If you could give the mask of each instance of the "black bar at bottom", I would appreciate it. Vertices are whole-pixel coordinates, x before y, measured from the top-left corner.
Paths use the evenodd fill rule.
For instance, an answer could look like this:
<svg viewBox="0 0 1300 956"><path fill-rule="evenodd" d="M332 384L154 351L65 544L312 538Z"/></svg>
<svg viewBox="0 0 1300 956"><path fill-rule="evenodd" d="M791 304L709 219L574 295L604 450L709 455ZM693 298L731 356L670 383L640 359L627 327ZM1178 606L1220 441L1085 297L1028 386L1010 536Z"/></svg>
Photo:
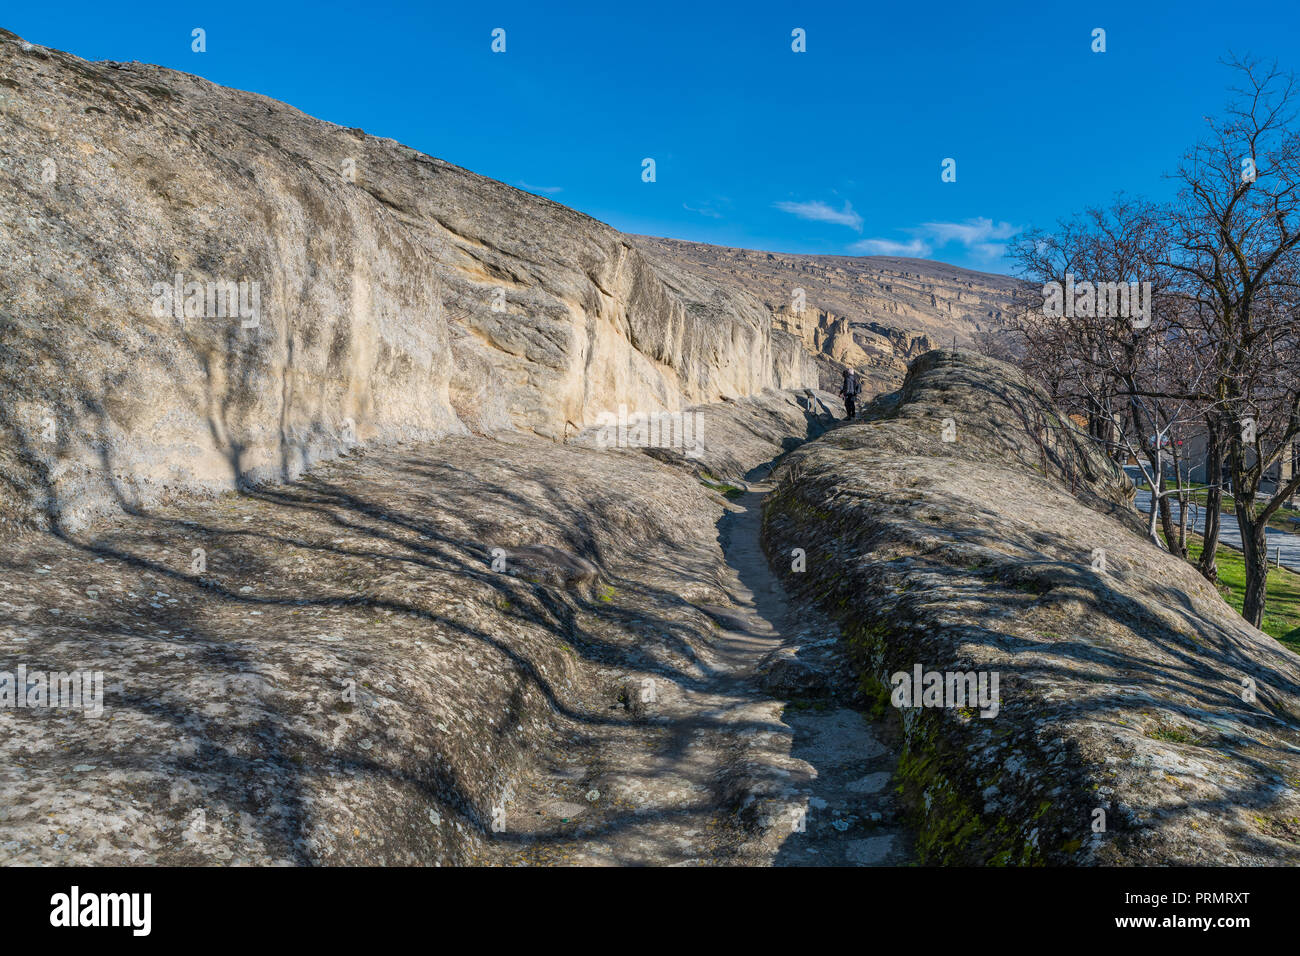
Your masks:
<svg viewBox="0 0 1300 956"><path fill-rule="evenodd" d="M493 947L512 939L535 946L593 932L643 933L667 942L735 946L737 938L788 929L813 941L830 922L926 927L923 935L938 942L944 933L995 929L1007 933L1050 931L1068 940L1184 940L1192 935L1227 944L1259 929L1276 933L1290 925L1298 880L1286 869L854 869L789 870L725 869L554 870L518 869L0 869L0 895L9 945L31 936L111 937L128 945L153 941L256 942L257 947L280 944L374 945L386 939L449 933L459 927L488 935Z"/></svg>

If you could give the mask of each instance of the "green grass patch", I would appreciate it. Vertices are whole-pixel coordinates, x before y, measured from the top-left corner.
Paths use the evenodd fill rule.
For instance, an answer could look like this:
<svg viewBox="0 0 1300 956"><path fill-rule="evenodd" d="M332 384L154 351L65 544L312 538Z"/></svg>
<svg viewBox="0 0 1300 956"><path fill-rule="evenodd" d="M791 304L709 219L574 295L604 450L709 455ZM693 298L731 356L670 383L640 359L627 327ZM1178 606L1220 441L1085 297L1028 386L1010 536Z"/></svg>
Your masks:
<svg viewBox="0 0 1300 956"><path fill-rule="evenodd" d="M1161 728L1149 731L1145 734L1148 738L1184 744L1200 745L1202 738L1188 729L1174 727L1176 728Z"/></svg>
<svg viewBox="0 0 1300 956"><path fill-rule="evenodd" d="M1267 585L1267 593L1262 630L1293 651L1300 653L1300 576L1288 570L1270 567ZM1230 605L1240 614L1243 609L1246 579L1244 556L1236 550L1220 546L1216 555L1221 593ZM1202 538L1188 533L1189 559L1196 561L1202 552Z"/></svg>
<svg viewBox="0 0 1300 956"><path fill-rule="evenodd" d="M746 493L744 489L735 486L723 481L717 481L702 477L700 479L701 483L729 499L736 499L742 496Z"/></svg>

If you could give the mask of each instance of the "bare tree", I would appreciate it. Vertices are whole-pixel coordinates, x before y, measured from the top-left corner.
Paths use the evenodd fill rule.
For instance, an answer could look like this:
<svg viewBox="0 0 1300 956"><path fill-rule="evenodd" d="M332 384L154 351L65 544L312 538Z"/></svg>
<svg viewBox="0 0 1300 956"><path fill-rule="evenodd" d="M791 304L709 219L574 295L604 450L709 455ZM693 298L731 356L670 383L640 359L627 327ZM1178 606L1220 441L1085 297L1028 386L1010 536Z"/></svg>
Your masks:
<svg viewBox="0 0 1300 956"><path fill-rule="evenodd" d="M1222 119L1210 119L1208 136L1186 155L1175 176L1180 184L1178 200L1169 211L1170 254L1163 264L1173 271L1187 306L1182 312L1184 334L1203 345L1201 356L1209 373L1208 388L1184 394L1206 402L1211 443L1210 466L1221 455L1231 475L1234 508L1242 538L1247 577L1243 616L1255 626L1261 625L1267 590L1266 527L1271 516L1300 486L1300 475L1294 475L1268 498L1261 494L1266 475L1292 448L1300 432L1300 378L1297 374L1297 249L1300 245L1300 137L1295 126L1296 77L1249 58L1228 61L1241 80ZM1206 515L1218 515L1220 490L1216 475L1211 483Z"/></svg>
<svg viewBox="0 0 1300 956"><path fill-rule="evenodd" d="M1086 309L1064 317L1045 311L1043 295L1027 294L1011 324L1022 366L1049 388L1059 403L1085 417L1088 433L1118 460L1136 460L1153 492L1148 532L1185 556L1190 495L1179 441L1194 429L1205 434L1207 503L1200 571L1213 582L1226 472L1242 537L1247 576L1243 616L1259 627L1267 595L1266 526L1282 503L1300 491L1300 467L1288 474L1278 466L1295 462L1300 430L1300 141L1294 113L1300 91L1294 75L1252 59L1232 58L1227 63L1240 79L1223 117L1208 119L1208 136L1187 153L1173 178L1180 184L1176 201L1161 209L1120 197L1106 210L1091 210L1048 233L1027 233L1012 248L1023 277L1041 283L1061 283L1071 273L1119 282L1150 278L1154 292L1149 325L1127 327L1107 314ZM1174 489L1165 487L1166 456L1173 461ZM1180 505L1177 525L1171 520L1170 497ZM1280 473L1275 488L1267 487L1273 469Z"/></svg>
<svg viewBox="0 0 1300 956"><path fill-rule="evenodd" d="M1167 488L1164 476L1181 436L1201 419L1200 401L1192 396L1201 373L1181 335L1171 334L1170 314L1183 306L1180 299L1167 293L1169 270L1161 268L1167 243L1162 212L1148 203L1119 195L1107 209L1094 209L1061 224L1053 234L1028 233L1013 243L1012 254L1023 277L1041 285L1041 291L1026 292L1011 324L1020 341L1021 365L1045 384L1060 404L1084 418L1088 435L1119 463L1136 462L1151 492L1148 532L1153 542L1186 558L1186 518L1189 490L1178 461L1174 459L1175 488ZM1177 526L1170 503L1170 495L1180 503Z"/></svg>

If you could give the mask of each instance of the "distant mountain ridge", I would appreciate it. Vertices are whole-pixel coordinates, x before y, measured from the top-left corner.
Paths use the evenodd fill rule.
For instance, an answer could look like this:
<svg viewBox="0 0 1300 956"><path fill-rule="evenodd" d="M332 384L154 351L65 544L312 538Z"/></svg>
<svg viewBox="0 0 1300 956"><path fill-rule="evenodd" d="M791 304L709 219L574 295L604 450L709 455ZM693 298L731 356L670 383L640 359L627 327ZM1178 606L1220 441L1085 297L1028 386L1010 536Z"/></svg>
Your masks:
<svg viewBox="0 0 1300 956"><path fill-rule="evenodd" d="M909 361L934 347L974 344L974 334L999 327L1009 310L1018 281L1008 276L980 272L930 260L880 256L866 257L793 254L717 246L666 238L630 235L629 239L663 271L673 269L697 273L719 286L741 289L759 299L775 316L777 327L796 334L820 361L823 388L831 385L845 363L862 368L873 390L890 390L901 384ZM794 292L804 289L803 311L798 311Z"/></svg>

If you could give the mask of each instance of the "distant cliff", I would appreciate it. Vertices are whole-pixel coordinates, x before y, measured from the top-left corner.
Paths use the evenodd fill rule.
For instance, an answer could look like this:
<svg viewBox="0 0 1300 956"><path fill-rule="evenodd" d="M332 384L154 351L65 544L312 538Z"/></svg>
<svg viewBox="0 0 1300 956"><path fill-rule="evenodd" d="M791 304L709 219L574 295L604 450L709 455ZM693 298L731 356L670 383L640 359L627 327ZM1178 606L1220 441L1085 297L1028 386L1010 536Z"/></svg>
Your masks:
<svg viewBox="0 0 1300 956"><path fill-rule="evenodd" d="M819 359L823 387L838 386L839 370L848 363L862 370L871 392L894 390L902 381L910 361L930 349L952 345L971 346L974 333L999 328L1011 307L1016 280L922 259L801 255L721 247L670 239L636 236L630 239L654 260L668 267L701 275L721 286L750 292L775 314L778 327L798 336Z"/></svg>

